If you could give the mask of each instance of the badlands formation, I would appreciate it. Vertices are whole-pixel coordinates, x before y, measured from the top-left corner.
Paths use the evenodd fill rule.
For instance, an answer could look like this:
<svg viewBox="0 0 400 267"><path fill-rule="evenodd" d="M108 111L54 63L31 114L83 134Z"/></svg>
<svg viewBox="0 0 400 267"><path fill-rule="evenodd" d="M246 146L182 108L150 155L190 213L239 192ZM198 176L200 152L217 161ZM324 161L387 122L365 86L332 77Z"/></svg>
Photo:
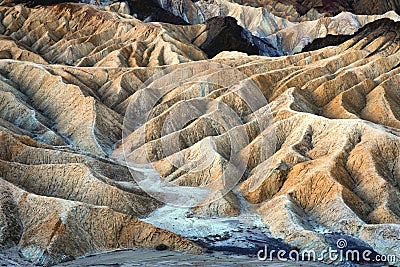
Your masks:
<svg viewBox="0 0 400 267"><path fill-rule="evenodd" d="M163 192L141 185L154 173L179 194L183 190L204 190L211 193L191 209L193 217L236 217L245 212L260 216L271 236L300 251L312 249L318 252L337 245L326 234L338 234L364 242L379 254L400 256L400 38L400 24L396 13L390 12L382 16L344 13L329 18L313 9L304 16L287 2L275 5L273 1L229 2L213 6L201 1L174 1L157 9L193 25L177 25L160 22L143 22L128 3L116 3L108 6L71 3L43 6L33 2L29 6L3 1L0 8L0 249L17 247L23 259L41 265L51 265L91 253L128 248L166 248L177 251L198 254L205 252L204 245L185 236L149 224L142 219L163 206ZM184 3L193 13L176 12L175 3ZM250 56L264 51L282 57ZM140 169L137 164L150 164L154 170ZM390 11L385 7L371 9L371 13ZM303 47L317 38L303 53ZM398 7L391 1L390 10Z"/></svg>
<svg viewBox="0 0 400 267"><path fill-rule="evenodd" d="M281 56L301 52L305 45L311 43L314 39L326 37L328 35L350 35L355 33L359 29L369 23L382 18L388 18L398 21L399 17L394 10L398 9L383 8L381 12L374 13L373 11L352 13L348 12L339 13L334 11L335 16L329 16L329 13L324 13L319 9L320 3L309 3L311 8L305 14L295 9L296 5L283 4L276 1L261 1L256 4L252 1L202 0L197 1L185 0L170 1L164 0L158 0L159 5L171 14L189 24L197 24L204 23L211 18L218 16L227 16L235 18L240 26L248 30L243 34L247 35L250 41L259 48L261 55L272 56ZM341 11L351 10L353 9L341 9ZM335 10L332 6L329 10ZM333 1L324 1L328 3Z"/></svg>

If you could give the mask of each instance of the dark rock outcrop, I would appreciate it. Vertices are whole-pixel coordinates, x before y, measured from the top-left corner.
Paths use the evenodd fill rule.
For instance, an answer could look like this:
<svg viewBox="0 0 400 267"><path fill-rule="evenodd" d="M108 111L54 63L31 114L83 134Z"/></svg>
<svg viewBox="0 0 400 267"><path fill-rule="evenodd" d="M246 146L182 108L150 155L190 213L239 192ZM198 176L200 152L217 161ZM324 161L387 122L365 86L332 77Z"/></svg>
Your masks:
<svg viewBox="0 0 400 267"><path fill-rule="evenodd" d="M244 36L244 32L243 28L239 26L234 18L230 17L216 17L211 19L206 22L206 30L208 33L206 41L199 47L207 54L209 58L213 57L219 53L223 51L235 51L244 52L251 55L259 55L259 50L257 46L249 42Z"/></svg>
<svg viewBox="0 0 400 267"><path fill-rule="evenodd" d="M292 4L300 14L306 14L309 10L313 8L320 12L320 13L337 14L343 11L349 11L356 14L382 14L389 11L393 10L398 13L400 10L400 1L396 0L373 0L369 1L359 0L354 0L350 1L344 0L284 0L277 0L280 2L287 4Z"/></svg>
<svg viewBox="0 0 400 267"><path fill-rule="evenodd" d="M389 19L381 19L376 21L375 21L366 25L360 29L353 35L329 35L324 38L320 38L316 39L311 43L305 46L302 52L306 52L321 49L330 46L337 46L351 39L358 41L364 38L371 38L371 36L379 37L380 36L384 36L391 31L400 31L400 24ZM387 45L391 45L389 44L396 41L395 40L391 40Z"/></svg>
<svg viewBox="0 0 400 267"><path fill-rule="evenodd" d="M151 21L164 22L179 25L187 25L188 23L183 19L160 7L157 1L151 0L128 0L127 2L130 8L132 15L141 20L146 21Z"/></svg>

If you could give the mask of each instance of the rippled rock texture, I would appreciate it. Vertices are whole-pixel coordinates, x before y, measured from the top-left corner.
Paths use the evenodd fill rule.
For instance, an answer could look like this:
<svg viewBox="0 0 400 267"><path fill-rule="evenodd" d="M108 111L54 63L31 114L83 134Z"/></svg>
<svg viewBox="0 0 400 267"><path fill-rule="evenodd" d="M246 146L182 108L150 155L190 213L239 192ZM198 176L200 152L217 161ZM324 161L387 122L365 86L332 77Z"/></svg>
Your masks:
<svg viewBox="0 0 400 267"><path fill-rule="evenodd" d="M261 55L272 56L288 55L301 52L304 47L315 39L325 37L329 35L351 35L367 24L376 20L384 18L389 18L395 21L399 21L399 16L391 8L385 8L386 12L359 12L354 13L344 12L349 9L341 8L341 13L335 11L335 4L328 5L327 10L333 10L328 13L312 8L305 14L296 10L296 4L278 2L274 0L256 1L201 0L197 1L187 0L159 0L99 1L90 1L82 0L76 2L90 3L96 5L104 10L118 12L120 17L129 18L133 17L146 22L162 22L177 25L193 25L206 24L211 36L205 37L204 28L198 27L192 27L190 35L188 29L184 30L185 34L190 39L175 34L174 30L165 25L163 27L167 34L173 38L186 44L189 42L198 46L206 40L207 44L202 44L209 47L212 38L213 43L218 43L218 48L211 52L206 48L206 55L211 56L218 54L219 50L237 50L252 54L257 53ZM73 1L20 1L4 0L1 4L11 6L21 2L28 6L53 5L57 2L75 2ZM232 22L228 17L234 18L237 22ZM330 14L338 14L333 17L329 17ZM185 58L192 58L186 53ZM220 34L219 38L212 32ZM119 47L124 45L117 41ZM125 37L119 40L125 42ZM317 8L321 5L314 3ZM136 31L135 36L141 34ZM218 38L226 41L221 42ZM213 27L210 31L209 26ZM216 23L220 21L225 23Z"/></svg>
<svg viewBox="0 0 400 267"><path fill-rule="evenodd" d="M248 157L247 170L237 188L249 203L255 204L274 235L301 249L316 249L321 251L331 244L319 229L348 234L364 240L380 253L390 253L398 255L399 239L389 238L385 233L398 233L400 215L398 182L400 170L399 161L399 104L397 84L399 55L398 35L400 24L387 20L380 20L366 27L351 39L337 46L277 59L256 57L228 57L224 60L250 77L243 80L256 83L268 101L274 122L260 132L256 126L256 116L263 108L253 111L240 106L241 97L224 89L206 91L206 96L222 102L240 114L240 123L248 131L249 143L241 152ZM211 119L219 116L211 109L180 131L183 135L182 152L186 155L197 155L209 142L208 136L212 135L214 162L207 168L194 174L181 171L188 165L180 165L177 153L168 154L160 153L164 141L169 138L173 141L173 134L160 137L157 133L163 132L162 125L168 114L184 114L180 100L196 103L198 95L195 90L182 94L183 87L176 87L155 109L158 116L146 123L146 128L151 130L147 136L145 145L134 142L130 144L132 158L143 158L147 154L161 174L178 185L206 186L223 180L224 168L229 159L229 146L223 145L229 133L237 140L237 127L216 129L206 125L207 118ZM260 153L265 146L265 140L272 141L275 134L276 141L271 157L266 153ZM133 137L128 138L126 142L136 141L141 133L132 132ZM235 125L234 119L225 114L230 124ZM199 68L205 68L203 63L197 63Z"/></svg>
<svg viewBox="0 0 400 267"><path fill-rule="evenodd" d="M158 6L191 24L203 23L214 17L229 16L235 18L240 26L247 30L243 33L249 41L258 47L260 55L279 56L301 52L304 46L310 43L317 38L323 38L329 35L351 35L366 24L382 18L389 18L397 21L400 17L394 12L398 9L386 7L385 1L379 1L378 10L366 12L361 11L353 13L343 11L354 11L342 7L338 9L335 1L306 1L310 6L305 14L302 10L296 11L297 4L283 2L283 4L273 0L259 1L241 1L213 0L209 1L201 0L197 1L185 0L170 1L166 0L158 0ZM367 8L369 3L364 6L360 0L357 5ZM341 1L347 5L348 1ZM318 8L325 5L325 9Z"/></svg>
<svg viewBox="0 0 400 267"><path fill-rule="evenodd" d="M208 60L203 46L212 34L205 24L182 26L160 23L144 23L131 17L97 7L80 4L61 4L33 8L0 6L0 243L6 247L19 245L22 257L39 264L49 265L93 252L132 247L155 247L162 244L173 250L201 253L199 246L176 234L150 225L138 219L160 207L162 203L146 194L136 182L144 173L124 166L124 154L132 161L150 161L165 180L177 186L208 187L215 189L215 202L195 207L194 211L203 216L219 216L236 215L241 212L240 197L244 198L261 216L275 238L280 238L293 247L320 251L333 245L324 233L342 233L363 240L379 253L400 255L400 190L400 100L399 96L400 24L388 19L376 21L366 26L350 39L336 42L336 46L278 58L251 56L241 53L222 53ZM169 93L156 101L149 120L123 135L125 110L142 96L153 97L165 90ZM238 168L231 159L236 155L247 159L242 175L235 185L229 184L226 174L236 174ZM190 171L195 167L179 157L195 158L203 154L212 161L201 170ZM183 116L193 114L198 117L186 121L178 131L175 127L163 128L168 120L179 122ZM173 150L165 151L161 145L176 141ZM257 105L250 107L243 97L254 100ZM248 89L259 88L260 95L254 95ZM233 192L223 194L230 185L236 187Z"/></svg>

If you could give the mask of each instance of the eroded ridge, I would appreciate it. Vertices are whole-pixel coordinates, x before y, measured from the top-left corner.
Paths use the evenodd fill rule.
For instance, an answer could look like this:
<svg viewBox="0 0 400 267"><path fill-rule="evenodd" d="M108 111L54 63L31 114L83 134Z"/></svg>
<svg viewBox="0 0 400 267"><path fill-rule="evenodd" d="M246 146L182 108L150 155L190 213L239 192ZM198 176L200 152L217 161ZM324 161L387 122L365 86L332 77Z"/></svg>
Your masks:
<svg viewBox="0 0 400 267"><path fill-rule="evenodd" d="M195 207L195 212L208 216L238 215L241 211L238 199L238 193L255 207L274 236L300 249L322 250L331 244L323 232L341 232L368 242L378 253L399 255L399 208L400 155L399 42L400 24L387 19L370 23L349 40L336 46L279 58L249 56L239 53L221 53L210 61L194 44L177 45L178 36L190 36L203 26L181 26L172 31L173 25L147 24L90 7L74 10L75 4L33 8L2 8L2 47L0 65L0 197L1 244L8 246L20 244L23 257L40 264L51 264L92 252L139 246L154 247L162 243L178 251L200 252L200 247L182 237L137 220L163 204L148 196L135 182L144 172L130 170L125 166L123 146L128 147L128 160L149 160L164 180L178 186L205 187L214 182L218 190L224 190L221 176L230 164L232 140L244 145L237 154L247 158L245 170L235 190L207 206ZM144 94L152 95L149 89L169 91L151 108L151 117L121 140L125 113L131 103ZM235 89L238 84L255 84L266 100L265 104L250 110ZM194 167L179 160L181 156L189 157L204 153L214 160L199 172L189 172ZM137 35L139 30L151 51L131 47L127 50L117 45ZM198 118L188 121L177 130L163 127L166 120L178 120L188 112L196 112ZM177 150L163 150L162 144L178 140ZM144 83L167 69L169 74L151 84ZM226 66L236 72L217 71L214 64ZM98 13L103 27L91 27ZM213 125L212 120L226 118L225 125ZM217 101L217 105L204 105L205 100ZM239 91L245 95L249 86L241 86ZM244 130L248 139L245 143L240 137ZM55 23L44 21L59 16ZM272 139L274 144L262 152ZM182 85L176 82L186 75ZM194 73L182 71L189 67ZM258 127L264 121L265 128ZM164 32L168 27L170 35Z"/></svg>
<svg viewBox="0 0 400 267"><path fill-rule="evenodd" d="M246 57L232 59L227 54L223 64L230 64L247 75L249 79L257 85L270 104L253 112L242 114L240 124L245 126L249 137L249 144L242 150L248 157L247 171L238 187L239 191L249 202L259 206L259 211L275 236L303 249L317 248L321 250L331 244L325 238L322 230L330 232L340 232L360 238L373 246L378 252L398 255L398 240L394 237L389 239L385 233L399 232L399 153L399 104L397 84L398 74L399 48L397 40L399 24L388 20L380 20L366 27L353 38L338 46L276 59L255 57L249 62ZM224 145L226 132L206 124L208 119L216 115L213 109L197 109L203 116L191 122L178 132L161 135L165 119L172 114L183 114L189 110L185 105L195 105L204 92L200 89L208 88L204 97L219 100L237 112L241 98L225 88L208 87L198 81L198 77L193 77L190 89L186 85L178 86L158 102L154 109L153 117L143 126L149 129L145 144L135 142L144 131L134 131L125 141L133 160L149 157L158 171L165 179L178 185L193 186L206 186L221 178L224 168L223 162L229 161L229 146ZM187 166L179 165L179 155L198 155L202 149L213 152L218 160L200 173L184 172ZM270 109L273 115L273 123L258 133L251 120L264 109ZM228 197L212 209L218 215L237 214L237 199ZM165 139L172 138L175 133L181 136L181 151L170 154L164 152L162 145ZM271 136L276 136L276 145L273 155L258 153L266 140L272 140ZM199 69L204 68L204 62L194 63ZM207 146L210 136L215 146ZM122 153L118 144L115 156Z"/></svg>

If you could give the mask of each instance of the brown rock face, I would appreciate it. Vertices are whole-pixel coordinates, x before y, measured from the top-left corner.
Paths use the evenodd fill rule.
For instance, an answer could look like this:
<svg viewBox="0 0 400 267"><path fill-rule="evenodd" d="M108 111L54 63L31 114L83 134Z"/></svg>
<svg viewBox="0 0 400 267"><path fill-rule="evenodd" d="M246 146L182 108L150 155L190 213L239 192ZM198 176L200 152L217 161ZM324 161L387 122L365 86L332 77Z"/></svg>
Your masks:
<svg viewBox="0 0 400 267"><path fill-rule="evenodd" d="M242 213L240 202L243 198L259 213L274 237L302 250L313 249L318 252L332 245L323 232L347 234L364 241L379 253L400 255L398 234L400 230L400 112L399 23L383 20L363 28L358 34L336 46L278 58L248 56L242 53L222 53L209 61L199 47L207 38L205 25L179 26L157 23L146 23L92 6L77 4L62 4L49 7L28 8L20 6L0 8L0 244L7 247L19 245L22 256L36 264L49 265L89 253L121 248L166 246L174 250L200 254L201 248L183 237L138 220L163 205L160 201L147 195L137 181L146 176L146 172L127 167L125 163L152 163L163 181L185 190L196 187L213 191L211 203L207 199L193 210L203 216L232 216ZM126 123L127 114L133 107L134 115L148 115L146 120Z"/></svg>
<svg viewBox="0 0 400 267"><path fill-rule="evenodd" d="M18 202L15 213L7 213L15 218L14 225L9 226L15 228L22 225L24 230L19 243L22 255L37 264L44 265L50 265L75 258L90 252L105 251L118 248L145 247L154 248L161 244L165 244L173 250L200 253L200 248L188 241L170 232L157 228L139 220L135 219L128 215L116 212L112 208L90 205L82 202L68 201L62 199L36 195L26 192L1 179L1 188L13 194L14 200Z"/></svg>
<svg viewBox="0 0 400 267"><path fill-rule="evenodd" d="M0 243L3 248L18 245L24 258L41 265L50 265L90 253L120 248L145 247L154 248L163 243L173 250L200 253L200 248L189 241L175 234L152 226L137 219L159 207L163 204L150 197L137 186L130 171L125 167L106 158L112 151L112 147L121 137L123 113L117 112L118 96L111 91L129 95L120 83L132 83L118 71L110 75L102 69L67 68L63 65L50 65L50 63L73 64L90 54L89 47L104 55L112 51L100 47L110 33L118 34L116 21L125 21L115 13L103 11L97 8L84 5L76 6L64 5L31 9L19 6L11 7L0 7L2 26L0 39L1 54L0 129ZM95 26L102 19L109 21L102 30ZM196 53L203 59L204 53L192 46L196 51L190 54L196 58ZM129 22L125 24L129 27L134 28ZM117 45L113 49L122 48Z"/></svg>
<svg viewBox="0 0 400 267"><path fill-rule="evenodd" d="M3 187L1 188L0 205L1 209L0 218L0 225L2 226L0 232L0 244L5 247L9 247L18 244L22 234L22 226L19 220L18 211L18 206L10 192Z"/></svg>
<svg viewBox="0 0 400 267"><path fill-rule="evenodd" d="M160 244L167 244L170 249L195 253L202 252L199 248L188 241L170 232L154 227L134 218L148 213L162 204L149 197L142 190L133 188L127 189L121 185L125 182L134 183L127 168L105 159L89 156L81 155L67 148L59 148L43 145L26 136L13 133L3 128L1 132L0 188L1 192L0 204L1 209L0 216L1 227L0 240L3 246L19 245L23 256L37 264L50 265L77 257L85 254L119 248L146 247L154 248Z"/></svg>
<svg viewBox="0 0 400 267"><path fill-rule="evenodd" d="M399 228L400 216L398 179L400 171L398 148L400 144L399 133L399 103L397 93L399 46L395 40L400 32L398 23L387 20L383 20L366 27L354 37L340 45L283 58L239 57L227 57L224 62L248 75L244 80L251 81L258 86L270 104L256 111L252 111L245 105L239 109L240 97L228 90L206 87L198 77L188 78L191 90L183 84L178 85L156 104L145 126L134 131L115 151L116 157L122 153L122 147L132 149L127 152L133 161L148 158L166 179L178 185L191 186L213 186L224 181L224 171L232 155L229 151L230 147L224 138L230 133L237 142L240 135L235 135L239 123L247 129L249 141L238 154L248 155L247 169L238 188L248 202L255 204L274 236L282 238L291 245L303 249L314 249L321 251L330 244L320 229L348 234L366 241L378 252L399 255L397 239L387 239L380 230L388 227ZM237 112L242 112L241 121L237 122L220 106L232 128L227 130L206 124L206 118L217 118L213 109L201 108L198 98L202 96L202 88L207 88L206 98L216 99ZM176 121L191 110L193 105L201 116L175 132L162 135L163 128L172 115ZM207 157L216 159L199 172L187 172L190 164L179 160L180 155L187 157L198 154L207 150ZM255 122L257 115L268 108L272 111L274 121L259 132ZM165 142L174 142L175 134L180 134L182 142L178 146L180 151L169 152L162 148ZM276 139L272 155L260 151L266 143L273 142L273 135ZM200 72L211 67L199 62L193 65ZM171 76L159 81L167 87L174 83ZM144 144L137 141L143 133L142 129L147 129ZM218 203L213 207L208 205L209 210L218 210ZM229 72L225 72L225 80L229 80ZM370 243L372 233L376 241ZM220 84L217 78L212 84Z"/></svg>
<svg viewBox="0 0 400 267"><path fill-rule="evenodd" d="M2 33L13 38L20 45L27 45L32 50L43 57L48 63L56 63L86 67L95 66L122 66L129 67L174 64L194 60L206 59L205 54L189 42L201 33L202 28L194 26L186 29L184 37L179 31L168 30L169 25L151 24L145 24L131 17L125 20L117 13L104 11L97 7L80 4L64 3L53 6L43 6L31 9L20 6L10 7L2 7L3 18L2 22L5 27ZM50 20L54 23L46 24Z"/></svg>

